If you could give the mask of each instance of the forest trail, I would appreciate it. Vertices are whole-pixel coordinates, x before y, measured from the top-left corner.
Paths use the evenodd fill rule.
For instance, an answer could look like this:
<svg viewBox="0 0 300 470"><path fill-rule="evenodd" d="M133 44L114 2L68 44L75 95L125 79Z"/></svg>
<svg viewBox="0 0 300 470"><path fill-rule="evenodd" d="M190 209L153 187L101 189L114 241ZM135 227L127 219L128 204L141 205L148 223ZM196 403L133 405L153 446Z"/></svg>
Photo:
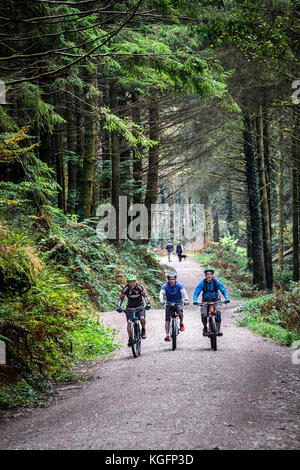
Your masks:
<svg viewBox="0 0 300 470"><path fill-rule="evenodd" d="M172 352L170 343L164 343L164 309L150 310L147 314L147 339L142 342L142 356L134 360L127 345L125 315L107 311L103 316L104 323L119 329L118 338L124 345L113 357L106 360L96 367L93 372L97 379L89 382L60 387L50 406L44 409L27 410L15 418L5 420L0 424L1 449L126 449L189 450L218 448L223 449L299 449L299 366L292 363L292 349L268 341L244 328L235 327L235 309L239 302L233 300L227 307L223 307L222 322L223 337L218 338L218 351L212 352L208 339L202 336L199 309L191 305L185 308L185 331L178 336L178 349ZM191 302L194 289L203 276L203 270L197 262L192 260L168 263L164 257L163 262L174 267L178 273L178 280L184 284Z"/></svg>

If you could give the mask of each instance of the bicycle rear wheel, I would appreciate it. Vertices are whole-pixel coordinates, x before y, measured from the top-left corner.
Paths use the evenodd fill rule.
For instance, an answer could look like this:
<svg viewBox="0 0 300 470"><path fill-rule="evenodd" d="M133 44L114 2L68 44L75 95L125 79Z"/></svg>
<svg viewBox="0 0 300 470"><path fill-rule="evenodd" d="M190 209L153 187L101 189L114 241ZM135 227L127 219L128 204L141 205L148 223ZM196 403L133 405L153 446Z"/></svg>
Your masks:
<svg viewBox="0 0 300 470"><path fill-rule="evenodd" d="M171 332L172 346L172 350L175 350L177 345L177 335L176 320L174 317L171 321L172 323Z"/></svg>
<svg viewBox="0 0 300 470"><path fill-rule="evenodd" d="M215 318L213 317L211 318L210 319L210 335L211 347L215 352L217 349L217 342L216 329L216 325Z"/></svg>

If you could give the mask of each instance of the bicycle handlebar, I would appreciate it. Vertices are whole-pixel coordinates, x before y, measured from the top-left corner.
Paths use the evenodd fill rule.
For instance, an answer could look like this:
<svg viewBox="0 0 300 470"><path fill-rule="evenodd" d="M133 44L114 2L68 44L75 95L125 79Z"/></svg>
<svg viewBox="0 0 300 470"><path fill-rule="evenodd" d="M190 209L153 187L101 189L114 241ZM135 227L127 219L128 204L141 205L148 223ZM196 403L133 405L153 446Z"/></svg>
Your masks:
<svg viewBox="0 0 300 470"><path fill-rule="evenodd" d="M204 302L198 303L197 301L197 306L202 306L210 304L210 305L219 303L224 304L227 302L225 301L206 301L208 302Z"/></svg>

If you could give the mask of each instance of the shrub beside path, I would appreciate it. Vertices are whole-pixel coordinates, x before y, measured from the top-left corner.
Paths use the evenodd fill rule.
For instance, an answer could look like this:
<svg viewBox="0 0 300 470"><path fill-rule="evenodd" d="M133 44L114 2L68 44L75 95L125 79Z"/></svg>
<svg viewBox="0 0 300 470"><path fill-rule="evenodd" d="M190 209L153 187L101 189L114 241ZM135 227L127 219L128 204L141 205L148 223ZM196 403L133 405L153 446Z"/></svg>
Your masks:
<svg viewBox="0 0 300 470"><path fill-rule="evenodd" d="M0 425L1 449L123 449L190 450L219 448L224 449L299 449L299 376L300 366L292 362L292 349L263 338L235 325L235 308L241 301L233 300L227 307L223 307L223 337L218 338L218 351L212 352L208 338L203 338L199 309L191 305L185 308L185 332L179 334L177 351L172 351L170 344L164 343L164 309L150 310L147 314L147 339L142 342L142 357L134 359L127 345L125 315L107 311L103 316L103 322L119 330L118 337L123 346L113 357L95 365L91 373L97 379L89 382L60 387L48 408L28 410L16 417L2 420ZM186 287L191 303L195 286L203 277L203 270L195 260L167 263L165 257L162 261L177 270L179 280Z"/></svg>

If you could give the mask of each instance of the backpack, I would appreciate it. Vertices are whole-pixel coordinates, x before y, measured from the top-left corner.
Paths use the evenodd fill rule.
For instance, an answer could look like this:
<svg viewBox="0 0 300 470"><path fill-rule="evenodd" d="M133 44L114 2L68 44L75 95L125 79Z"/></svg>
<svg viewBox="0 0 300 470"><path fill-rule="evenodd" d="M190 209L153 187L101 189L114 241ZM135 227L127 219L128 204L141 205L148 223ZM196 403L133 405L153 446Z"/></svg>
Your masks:
<svg viewBox="0 0 300 470"><path fill-rule="evenodd" d="M216 280L215 278L212 279L213 283L213 292L218 292L218 290ZM208 292L208 285L206 277L204 280L204 291L202 292Z"/></svg>

